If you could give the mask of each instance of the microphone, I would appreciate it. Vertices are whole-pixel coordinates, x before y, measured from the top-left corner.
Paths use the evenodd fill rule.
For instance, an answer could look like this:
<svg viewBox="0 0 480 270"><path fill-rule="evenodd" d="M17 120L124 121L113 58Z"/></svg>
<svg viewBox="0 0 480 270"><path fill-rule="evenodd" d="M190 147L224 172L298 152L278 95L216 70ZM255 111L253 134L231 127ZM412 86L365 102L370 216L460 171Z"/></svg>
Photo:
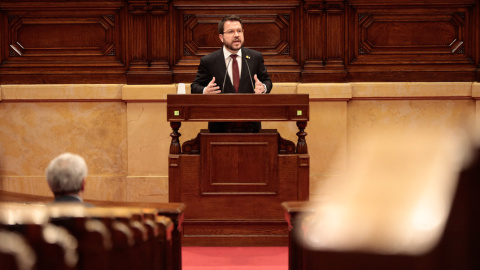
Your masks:
<svg viewBox="0 0 480 270"><path fill-rule="evenodd" d="M224 78L222 87L221 92L222 93L224 92L224 88L226 77L228 72L228 68L230 64L230 63L232 60L231 56L230 59L226 67L226 70Z"/></svg>
<svg viewBox="0 0 480 270"><path fill-rule="evenodd" d="M250 80L252 84L252 91L255 92L255 87L253 83L253 79L251 74L249 66L247 61L245 57L245 63L246 63L250 78Z"/></svg>

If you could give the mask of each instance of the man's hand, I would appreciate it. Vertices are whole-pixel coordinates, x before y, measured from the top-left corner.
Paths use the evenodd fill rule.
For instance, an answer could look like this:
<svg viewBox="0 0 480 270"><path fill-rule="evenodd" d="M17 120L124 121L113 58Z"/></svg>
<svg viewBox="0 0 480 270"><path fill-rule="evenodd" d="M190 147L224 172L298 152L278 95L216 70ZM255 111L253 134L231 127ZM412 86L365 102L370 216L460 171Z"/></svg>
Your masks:
<svg viewBox="0 0 480 270"><path fill-rule="evenodd" d="M213 78L205 88L204 90L204 94L217 94L221 93L221 91L215 82L215 77L213 77Z"/></svg>
<svg viewBox="0 0 480 270"><path fill-rule="evenodd" d="M255 94L262 94L267 91L266 90L262 82L259 81L257 77L257 74L254 75L255 85L255 90L254 88Z"/></svg>

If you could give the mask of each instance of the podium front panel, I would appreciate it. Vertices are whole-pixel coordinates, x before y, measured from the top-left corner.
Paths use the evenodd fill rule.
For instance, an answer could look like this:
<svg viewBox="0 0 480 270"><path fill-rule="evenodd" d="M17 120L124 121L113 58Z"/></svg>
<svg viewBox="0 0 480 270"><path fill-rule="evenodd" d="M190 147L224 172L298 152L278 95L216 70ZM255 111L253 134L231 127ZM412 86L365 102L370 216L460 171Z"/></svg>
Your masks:
<svg viewBox="0 0 480 270"><path fill-rule="evenodd" d="M202 175L200 184L201 188L201 195L214 195L269 194L273 195L277 193L277 180L275 176L275 169L277 165L278 133L274 132L268 133L252 134L244 133L226 133L221 135L209 133L200 133L201 149L206 150L201 152Z"/></svg>

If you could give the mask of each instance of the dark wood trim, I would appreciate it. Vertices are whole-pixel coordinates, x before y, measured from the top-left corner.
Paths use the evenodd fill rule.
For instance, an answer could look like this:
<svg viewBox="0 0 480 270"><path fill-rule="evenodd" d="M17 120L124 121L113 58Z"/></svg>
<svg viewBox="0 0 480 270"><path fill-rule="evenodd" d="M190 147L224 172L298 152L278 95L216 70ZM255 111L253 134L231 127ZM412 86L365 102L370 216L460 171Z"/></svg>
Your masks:
<svg viewBox="0 0 480 270"><path fill-rule="evenodd" d="M429 0L425 1L379 0L274 0L262 1L240 0L233 2L210 0L205 1L183 0L106 0L92 1L0 0L0 18L3 26L0 30L0 84L79 84L83 83L150 84L191 83L195 77L200 58L221 46L217 31L217 23L224 16L233 12L241 16L244 22L246 46L263 53L267 69L274 82L292 82L315 83L329 82L398 81L426 82L435 81L478 81L480 62L480 0Z"/></svg>

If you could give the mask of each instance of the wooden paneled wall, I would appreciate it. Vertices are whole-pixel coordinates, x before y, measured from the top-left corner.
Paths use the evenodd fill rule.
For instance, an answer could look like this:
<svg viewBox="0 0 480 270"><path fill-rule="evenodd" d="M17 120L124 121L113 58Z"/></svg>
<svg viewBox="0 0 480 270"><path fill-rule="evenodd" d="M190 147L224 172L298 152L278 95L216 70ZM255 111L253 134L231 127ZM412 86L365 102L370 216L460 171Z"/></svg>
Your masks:
<svg viewBox="0 0 480 270"><path fill-rule="evenodd" d="M80 0L68 1L52 0L0 0L0 84L53 83L74 83L167 84L177 82L190 83L194 78L200 58L222 46L218 37L217 23L226 14L239 14L244 21L246 47L262 51L269 72L274 82L305 82L414 81L478 81L480 77L480 0L316 0L245 0L229 1L207 0Z"/></svg>

